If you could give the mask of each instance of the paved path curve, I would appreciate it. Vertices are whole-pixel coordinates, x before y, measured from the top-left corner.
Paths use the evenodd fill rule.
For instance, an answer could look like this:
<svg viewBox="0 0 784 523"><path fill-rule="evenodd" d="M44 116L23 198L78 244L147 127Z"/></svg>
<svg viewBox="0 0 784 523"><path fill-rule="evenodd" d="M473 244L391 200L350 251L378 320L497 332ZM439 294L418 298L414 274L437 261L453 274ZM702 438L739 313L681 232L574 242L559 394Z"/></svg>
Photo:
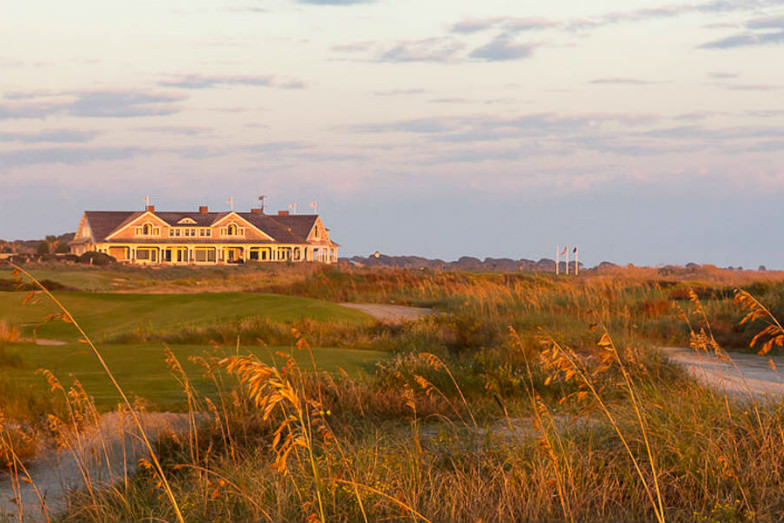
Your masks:
<svg viewBox="0 0 784 523"><path fill-rule="evenodd" d="M774 354L763 356L745 353L729 353L730 360L720 358L711 354L701 353L689 348L675 347L664 347L662 349L669 359L685 368L691 375L704 384L722 389L735 394L771 395L780 398L784 398L784 354Z"/></svg>
<svg viewBox="0 0 784 523"><path fill-rule="evenodd" d="M434 313L433 309L400 305L375 304L353 303L343 303L342 306L362 311L368 314L378 320L389 323L398 324L408 321L413 321Z"/></svg>

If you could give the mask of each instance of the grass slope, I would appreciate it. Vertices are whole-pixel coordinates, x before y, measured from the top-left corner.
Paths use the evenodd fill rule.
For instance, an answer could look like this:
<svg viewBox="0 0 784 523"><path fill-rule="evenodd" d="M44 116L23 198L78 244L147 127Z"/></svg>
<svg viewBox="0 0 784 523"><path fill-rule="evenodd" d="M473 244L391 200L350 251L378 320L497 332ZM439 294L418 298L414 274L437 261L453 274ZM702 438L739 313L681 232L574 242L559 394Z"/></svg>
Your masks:
<svg viewBox="0 0 784 523"><path fill-rule="evenodd" d="M372 323L372 319L364 313L315 299L267 294L222 293L145 295L139 294L102 294L61 292L56 294L94 340L99 341L138 331L176 331L184 327L214 325L229 319L258 316L281 322L290 322L305 318L318 322L341 322L358 326ZM0 294L0 318L20 327L25 336L30 336L38 324L37 337L76 341L79 333L72 326L59 321L40 323L47 315L57 312L55 305L43 297L38 303L21 304L28 293L10 292Z"/></svg>
<svg viewBox="0 0 784 523"><path fill-rule="evenodd" d="M159 343L110 344L104 341L131 333L146 332L177 332L185 328L215 326L239 318L264 318L286 325L302 319L324 324L362 327L373 323L372 318L361 312L316 299L257 293L144 294L111 294L72 292L57 292L57 296L98 345L108 364L127 393L140 396L160 407L170 409L183 405L184 395L182 388L172 376L164 360L164 346ZM0 292L0 320L20 328L22 335L66 341L63 346L36 346L28 342L5 345L5 360L21 362L21 366L0 368L0 376L20 385L32 385L46 391L46 381L34 372L40 368L51 370L67 385L71 383L70 375L79 380L101 408L115 407L119 398L89 348L78 342L79 335L74 326L59 320L44 321L47 316L59 312L55 305L43 295L23 305L27 292ZM341 368L354 375L372 369L373 363L388 356L384 353L331 348L314 348L313 353L320 370L336 371ZM211 347L206 345L170 345L197 388L207 393L215 391L212 383L203 377L201 367L189 361L189 357L209 355L224 357L236 353L236 347ZM246 354L252 352L266 362L274 362L276 350L288 352L291 348L249 347L240 346L239 353ZM298 350L295 357L308 364L311 356Z"/></svg>
<svg viewBox="0 0 784 523"><path fill-rule="evenodd" d="M46 383L43 377L35 373L38 368L50 369L66 386L72 384L71 376L79 380L101 409L110 409L117 406L120 399L90 349L84 344L73 343L62 346L38 346L30 344L16 344L6 347L7 354L12 357L19 356L23 366L19 368L0 367L0 376L20 385L30 385L46 391ZM139 396L164 409L177 409L185 406L185 396L182 386L175 380L165 361L164 346L149 344L145 345L108 345L100 347L107 364L129 397ZM215 393L215 388L211 380L203 376L203 368L188 358L202 356L226 357L238 353L242 355L253 353L263 361L272 364L282 359L278 352L291 353L303 368L308 368L312 365L308 351L281 347L232 347L172 346L170 348L182 365L196 389L207 394ZM389 357L388 353L372 351L325 348L314 348L313 355L319 370L336 372L341 368L351 375L356 376L372 371L376 362Z"/></svg>

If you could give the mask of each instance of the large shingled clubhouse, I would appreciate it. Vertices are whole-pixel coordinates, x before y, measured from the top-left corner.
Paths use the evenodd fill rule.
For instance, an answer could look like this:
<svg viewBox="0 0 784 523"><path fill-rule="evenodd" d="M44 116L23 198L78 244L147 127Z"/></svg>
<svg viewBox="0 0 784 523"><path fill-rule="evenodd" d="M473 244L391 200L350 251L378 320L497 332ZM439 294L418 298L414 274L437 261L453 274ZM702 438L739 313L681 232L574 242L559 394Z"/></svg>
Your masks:
<svg viewBox="0 0 784 523"><path fill-rule="evenodd" d="M105 253L122 262L137 264L191 264L210 265L251 261L266 262L307 262L336 263L338 258L338 244L332 241L319 216L315 214L294 215L282 210L276 215L265 214L262 209L252 209L248 212L210 212L205 205L195 212L156 212L154 205L147 205L144 211L88 211L84 212L74 239L70 244L71 253L78 255L91 251Z"/></svg>

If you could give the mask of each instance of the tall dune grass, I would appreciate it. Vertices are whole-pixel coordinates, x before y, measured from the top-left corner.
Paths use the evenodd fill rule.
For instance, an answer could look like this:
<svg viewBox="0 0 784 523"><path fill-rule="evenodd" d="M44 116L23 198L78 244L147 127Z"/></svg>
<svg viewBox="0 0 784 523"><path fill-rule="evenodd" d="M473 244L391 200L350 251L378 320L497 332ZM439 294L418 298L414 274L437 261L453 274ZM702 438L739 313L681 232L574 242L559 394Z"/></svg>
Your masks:
<svg viewBox="0 0 784 523"><path fill-rule="evenodd" d="M649 346L655 341L671 341L721 349L723 334L774 349L783 331L760 328L760 320L775 323L782 293L779 282L740 282L750 289L760 283L761 297L752 299L748 291L733 292L730 279L721 274L703 277L703 287L640 270L569 280L541 275L473 275L419 271L351 271L315 271L302 281L279 289L339 300L397 302L438 306L444 313L399 329L385 339L400 352L366 380L322 372L314 366L300 367L286 353L272 366L241 354L224 360L205 356L196 360L219 392L202 397L172 353L162 354L187 396L187 430L150 445L152 459L135 475L119 477L119 486L104 489L86 477L85 489L73 494L65 511L55 516L70 520L132 521L141 520L369 521L504 520L743 521L784 519L784 453L784 405L780 400L737 397L700 386ZM50 376L67 407L61 416L77 433L87 425L101 423L85 392L75 384L70 394ZM297 329L286 334L299 350L309 352L311 331ZM716 326L714 315L730 324Z"/></svg>

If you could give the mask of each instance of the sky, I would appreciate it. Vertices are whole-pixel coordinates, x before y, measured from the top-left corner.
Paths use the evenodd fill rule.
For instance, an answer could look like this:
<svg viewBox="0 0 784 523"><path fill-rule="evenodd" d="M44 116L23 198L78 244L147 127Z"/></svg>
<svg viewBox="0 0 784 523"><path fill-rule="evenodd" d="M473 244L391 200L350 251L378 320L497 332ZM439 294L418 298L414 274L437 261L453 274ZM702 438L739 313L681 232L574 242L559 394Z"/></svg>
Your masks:
<svg viewBox="0 0 784 523"><path fill-rule="evenodd" d="M784 243L777 236L784 218L784 0L717 0L686 2L624 1L418 0L83 0L79 2L32 0L7 5L0 20L0 239L31 239L75 230L84 210L142 210L146 195L159 210L227 210L230 196L237 211L257 206L261 194L272 213L295 203L298 213L310 212L312 200L344 256L372 254L417 255L453 260L464 255L481 257L554 258L557 245L579 245L581 262L648 265L702 263L730 266L784 268Z"/></svg>

